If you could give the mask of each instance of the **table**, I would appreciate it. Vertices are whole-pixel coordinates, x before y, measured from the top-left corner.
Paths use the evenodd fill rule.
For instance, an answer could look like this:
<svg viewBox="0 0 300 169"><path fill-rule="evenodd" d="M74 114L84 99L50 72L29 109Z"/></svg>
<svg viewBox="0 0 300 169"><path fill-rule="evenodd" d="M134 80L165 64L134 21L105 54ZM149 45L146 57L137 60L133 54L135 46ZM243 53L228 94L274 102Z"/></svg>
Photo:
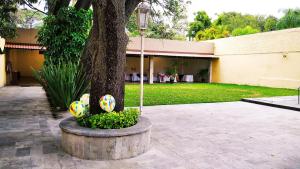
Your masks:
<svg viewBox="0 0 300 169"><path fill-rule="evenodd" d="M182 81L187 82L194 82L193 77L193 75L184 75L182 79Z"/></svg>

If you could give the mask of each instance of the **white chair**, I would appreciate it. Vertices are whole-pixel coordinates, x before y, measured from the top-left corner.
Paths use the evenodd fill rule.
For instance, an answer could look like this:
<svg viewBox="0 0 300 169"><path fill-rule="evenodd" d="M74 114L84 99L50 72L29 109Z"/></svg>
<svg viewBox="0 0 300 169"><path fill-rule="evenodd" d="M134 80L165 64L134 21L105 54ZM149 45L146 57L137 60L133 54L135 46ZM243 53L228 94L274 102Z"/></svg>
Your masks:
<svg viewBox="0 0 300 169"><path fill-rule="evenodd" d="M133 82L137 82L140 81L140 77L137 76L137 73L132 73L131 81Z"/></svg>
<svg viewBox="0 0 300 169"><path fill-rule="evenodd" d="M182 79L182 81L187 82L194 82L193 77L193 75L184 75Z"/></svg>

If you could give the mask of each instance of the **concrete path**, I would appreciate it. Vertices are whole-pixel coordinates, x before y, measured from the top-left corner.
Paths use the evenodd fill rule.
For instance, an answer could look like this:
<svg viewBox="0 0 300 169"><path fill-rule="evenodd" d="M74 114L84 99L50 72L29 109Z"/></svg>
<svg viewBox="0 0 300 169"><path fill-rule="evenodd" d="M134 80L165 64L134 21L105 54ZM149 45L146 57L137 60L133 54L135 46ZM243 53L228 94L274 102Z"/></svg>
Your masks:
<svg viewBox="0 0 300 169"><path fill-rule="evenodd" d="M43 168L54 169L59 168L82 169L86 168L111 169L300 169L300 113L295 111L281 109L241 102L163 106L146 107L144 116L149 117L153 123L152 138L152 147L147 153L135 158L116 161L91 161L78 159L65 154L60 147L60 131L57 125L61 119L53 119L43 90L39 87L8 87L0 89L0 168L25 168Z"/></svg>
<svg viewBox="0 0 300 169"><path fill-rule="evenodd" d="M269 106L280 108L288 109L291 110L300 111L300 104L298 101L298 96L281 96L279 97L274 97L256 98L248 98L242 99L243 101L253 103Z"/></svg>

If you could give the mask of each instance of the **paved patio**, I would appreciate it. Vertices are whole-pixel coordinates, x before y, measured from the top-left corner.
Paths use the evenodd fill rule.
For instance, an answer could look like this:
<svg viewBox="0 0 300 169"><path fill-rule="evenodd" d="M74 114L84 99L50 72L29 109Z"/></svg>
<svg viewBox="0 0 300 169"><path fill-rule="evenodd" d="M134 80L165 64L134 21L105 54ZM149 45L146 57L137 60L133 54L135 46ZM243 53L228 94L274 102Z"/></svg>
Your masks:
<svg viewBox="0 0 300 169"><path fill-rule="evenodd" d="M283 96L279 97L275 97L257 98L249 98L243 99L243 101L264 105L281 108L292 110L300 111L300 105L298 96Z"/></svg>
<svg viewBox="0 0 300 169"><path fill-rule="evenodd" d="M146 107L144 115L150 118L153 123L152 138L152 147L147 153L135 158L117 161L91 161L78 159L65 154L60 147L60 131L57 125L61 119L53 119L43 90L39 87L6 87L0 89L0 168L47 168L51 169L62 168L76 168L81 169L85 168L152 169L248 169L300 169L300 112L241 102L236 102L205 104L158 106Z"/></svg>

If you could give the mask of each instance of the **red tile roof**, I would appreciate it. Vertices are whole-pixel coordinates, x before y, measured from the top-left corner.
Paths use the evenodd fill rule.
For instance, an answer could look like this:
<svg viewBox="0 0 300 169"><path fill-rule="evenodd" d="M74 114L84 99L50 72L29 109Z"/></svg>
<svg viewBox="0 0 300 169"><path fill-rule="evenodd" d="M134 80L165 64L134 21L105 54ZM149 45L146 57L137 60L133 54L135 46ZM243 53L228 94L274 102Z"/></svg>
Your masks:
<svg viewBox="0 0 300 169"><path fill-rule="evenodd" d="M21 49L36 50L45 50L45 47L41 46L37 44L33 44L19 43L11 43L9 42L5 44L5 48L16 49Z"/></svg>

